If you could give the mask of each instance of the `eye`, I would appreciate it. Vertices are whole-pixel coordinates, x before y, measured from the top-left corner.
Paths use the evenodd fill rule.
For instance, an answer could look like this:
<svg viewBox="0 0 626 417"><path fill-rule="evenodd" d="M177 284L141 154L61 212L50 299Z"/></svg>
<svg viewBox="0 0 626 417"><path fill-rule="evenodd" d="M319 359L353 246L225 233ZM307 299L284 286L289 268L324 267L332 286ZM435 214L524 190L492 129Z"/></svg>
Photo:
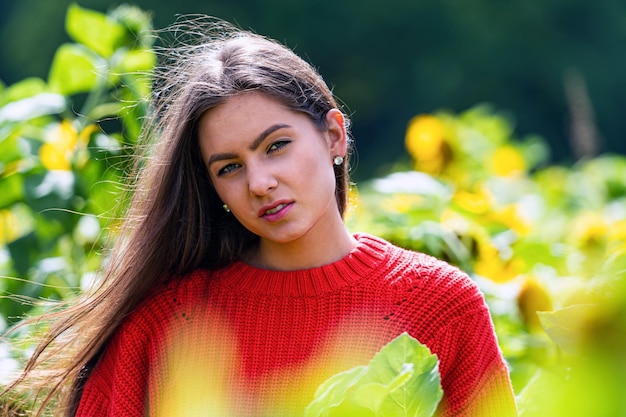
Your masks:
<svg viewBox="0 0 626 417"><path fill-rule="evenodd" d="M282 149L288 145L291 141L289 140L278 140L278 141L271 143L267 150L268 153L271 153L276 152Z"/></svg>
<svg viewBox="0 0 626 417"><path fill-rule="evenodd" d="M218 170L217 175L219 177L225 176L234 173L240 166L239 164L231 163L229 163L223 167Z"/></svg>

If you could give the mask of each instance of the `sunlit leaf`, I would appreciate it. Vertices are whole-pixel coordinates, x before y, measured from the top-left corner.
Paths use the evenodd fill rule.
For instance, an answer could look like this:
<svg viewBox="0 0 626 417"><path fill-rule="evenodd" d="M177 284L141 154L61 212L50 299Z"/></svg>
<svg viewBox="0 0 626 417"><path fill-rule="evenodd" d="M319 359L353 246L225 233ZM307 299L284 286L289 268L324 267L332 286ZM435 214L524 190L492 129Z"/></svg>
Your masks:
<svg viewBox="0 0 626 417"><path fill-rule="evenodd" d="M409 172L396 172L384 177L372 180L372 186L377 192L384 193L411 193L426 196L436 197L440 199L448 199L451 194L451 189L447 185L440 181L436 177L420 172L411 171Z"/></svg>
<svg viewBox="0 0 626 417"><path fill-rule="evenodd" d="M23 153L24 153L19 144L19 137L16 135L11 135L3 139L0 139L0 178L10 175L15 173L15 164L24 157Z"/></svg>
<svg viewBox="0 0 626 417"><path fill-rule="evenodd" d="M20 81L3 90L0 94L0 104L4 104L10 102L15 101L34 96L47 91L47 84L41 78L31 77Z"/></svg>
<svg viewBox="0 0 626 417"><path fill-rule="evenodd" d="M92 52L83 46L75 44L64 44L56 51L51 68L49 76L49 84L51 89L56 92L67 95L88 91L96 87L98 77L98 73L106 69L106 64Z"/></svg>
<svg viewBox="0 0 626 417"><path fill-rule="evenodd" d="M123 44L126 30L121 24L101 13L96 11L83 8L75 4L71 4L68 10L66 18L66 29L69 35L75 40L96 52L103 57L107 58L111 56L115 50Z"/></svg>
<svg viewBox="0 0 626 417"><path fill-rule="evenodd" d="M153 50L149 49L137 49L135 50L127 50L121 55L120 62L112 69L116 72L125 73L132 73L142 71L148 71L152 69L156 63L156 56Z"/></svg>
<svg viewBox="0 0 626 417"><path fill-rule="evenodd" d="M121 4L109 12L108 16L123 25L129 33L129 37L135 41L141 47L151 47L154 43L155 39L152 35L152 31L153 27L152 22L152 13L144 10L136 6L127 4Z"/></svg>
<svg viewBox="0 0 626 417"><path fill-rule="evenodd" d="M428 348L406 333L404 333L382 348L369 363L367 367L359 367L343 372L332 377L320 386L313 401L307 408L305 417L354 415L363 416L403 416L426 417L432 416L443 394L441 387L437 359Z"/></svg>
<svg viewBox="0 0 626 417"><path fill-rule="evenodd" d="M2 246L9 242L15 240L19 235L19 229L18 220L14 213L10 210L5 209L0 211L0 246Z"/></svg>
<svg viewBox="0 0 626 417"><path fill-rule="evenodd" d="M404 333L383 348L372 360L369 365L369 371L363 382L369 384L375 383L385 388L379 391L380 398L378 406L375 411L381 415L409 415L417 417L432 415L443 394L440 384L440 378L437 359L428 348L406 333Z"/></svg>
<svg viewBox="0 0 626 417"><path fill-rule="evenodd" d="M5 208L15 203L23 198L23 177L19 175L11 175L0 179L0 190L3 190L0 193L0 209Z"/></svg>
<svg viewBox="0 0 626 417"><path fill-rule="evenodd" d="M360 366L341 372L332 376L323 383L318 388L315 394L315 398L308 406L305 413L305 417L318 417L327 416L329 412L334 411L344 403L361 379L367 371L367 366Z"/></svg>
<svg viewBox="0 0 626 417"><path fill-rule="evenodd" d="M40 93L40 94L9 103L0 108L0 124L6 122L17 122L30 120L41 116L61 113L66 107L66 99L62 95L50 93Z"/></svg>
<svg viewBox="0 0 626 417"><path fill-rule="evenodd" d="M100 105L93 108L89 114L90 119L97 120L102 120L109 117L115 117L119 116L120 112L124 108L124 104L117 102L111 102Z"/></svg>
<svg viewBox="0 0 626 417"><path fill-rule="evenodd" d="M594 304L576 304L558 310L547 312L537 312L539 319L544 330L557 345L565 351L572 354L578 354L584 334L583 329L593 315L598 306Z"/></svg>

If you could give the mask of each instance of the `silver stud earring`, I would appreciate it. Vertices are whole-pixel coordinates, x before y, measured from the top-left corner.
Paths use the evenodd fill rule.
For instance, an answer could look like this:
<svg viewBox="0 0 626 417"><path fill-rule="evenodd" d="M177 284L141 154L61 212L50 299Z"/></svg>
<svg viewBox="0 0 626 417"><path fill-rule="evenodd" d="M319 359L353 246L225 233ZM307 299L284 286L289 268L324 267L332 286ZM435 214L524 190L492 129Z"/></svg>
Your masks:
<svg viewBox="0 0 626 417"><path fill-rule="evenodd" d="M228 213L232 212L231 211L227 204L223 204L223 206L224 210Z"/></svg>
<svg viewBox="0 0 626 417"><path fill-rule="evenodd" d="M334 157L333 160L334 165L336 165L338 166L342 164L344 160L345 159L341 156L338 155Z"/></svg>

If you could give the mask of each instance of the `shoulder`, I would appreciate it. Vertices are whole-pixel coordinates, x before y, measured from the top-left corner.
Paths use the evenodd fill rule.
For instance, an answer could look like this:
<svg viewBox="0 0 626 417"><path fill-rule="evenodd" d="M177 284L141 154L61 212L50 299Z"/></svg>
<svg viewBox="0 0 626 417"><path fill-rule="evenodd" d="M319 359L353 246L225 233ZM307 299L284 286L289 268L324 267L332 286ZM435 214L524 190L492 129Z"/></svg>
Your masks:
<svg viewBox="0 0 626 417"><path fill-rule="evenodd" d="M132 351L134 355L146 355L166 339L172 328L178 327L185 322L190 313L200 302L206 292L206 284L209 280L210 271L198 270L184 276L178 277L166 284L160 285L156 288L123 319L107 344L106 351L109 355L114 356Z"/></svg>
<svg viewBox="0 0 626 417"><path fill-rule="evenodd" d="M419 305L426 310L442 312L446 315L462 315L470 311L483 310L485 307L484 298L476 283L472 280L468 274L456 266L430 255L399 247L378 237L370 236L369 239L374 239L386 246L387 257L379 271L378 281L387 286L394 287L397 292L404 293L403 300L413 300L412 304Z"/></svg>
<svg viewBox="0 0 626 417"><path fill-rule="evenodd" d="M116 354L120 350L133 350L144 353L160 343L172 328L184 323L192 310L200 303L206 293L206 284L209 280L211 271L199 270L176 278L165 284L158 285L134 308L120 321L107 342L105 351L109 354Z"/></svg>
<svg viewBox="0 0 626 417"><path fill-rule="evenodd" d="M463 271L456 266L430 255L400 247L379 237L368 235L360 235L359 239L366 239L380 248L384 248L386 254L384 262L381 266L385 274L392 280L431 281L444 286L448 290L454 288L475 287L473 282L466 272Z"/></svg>
<svg viewBox="0 0 626 417"><path fill-rule="evenodd" d="M213 272L209 270L200 269L173 279L168 283L160 285L150 292L148 296L132 311L125 321L126 326L143 328L149 330L157 328L177 317L186 318L186 311L192 309L204 300L208 290L208 286Z"/></svg>
<svg viewBox="0 0 626 417"><path fill-rule="evenodd" d="M153 290L142 302L123 319L108 341L104 350L103 361L109 363L108 368L114 368L116 363L124 362L127 358L131 358L133 363L139 364L149 362L162 344L166 342L173 329L179 328L185 324L190 312L202 297L203 291L209 272L203 271L197 271L175 279L165 285L161 285Z"/></svg>
<svg viewBox="0 0 626 417"><path fill-rule="evenodd" d="M208 273L203 271L197 271L186 276L178 278L167 284L154 289L145 300L126 317L112 335L87 380L83 391L77 415L114 415L135 416L144 415L144 398L149 377L155 364L160 360L162 349L170 337L172 329L180 328L180 323L185 323L186 312L199 298Z"/></svg>

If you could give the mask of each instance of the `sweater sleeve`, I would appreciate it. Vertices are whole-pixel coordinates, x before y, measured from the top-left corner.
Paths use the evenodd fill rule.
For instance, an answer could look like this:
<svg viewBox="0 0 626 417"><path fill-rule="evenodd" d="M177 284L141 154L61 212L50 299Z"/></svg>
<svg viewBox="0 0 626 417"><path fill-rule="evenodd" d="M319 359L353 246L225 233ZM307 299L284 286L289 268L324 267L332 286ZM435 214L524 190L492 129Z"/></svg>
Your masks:
<svg viewBox="0 0 626 417"><path fill-rule="evenodd" d="M502 417L517 416L516 405L507 367L498 344L492 320L483 296L476 285L465 274L461 274L456 288L461 290L456 292L455 299L448 310L446 322L435 335L434 342L441 353L440 368L445 396L439 410L439 415L447 417L455 416L480 417Z"/></svg>
<svg viewBox="0 0 626 417"><path fill-rule="evenodd" d="M123 324L109 342L102 357L87 380L82 395L76 415L78 417L108 416L123 417L143 417L145 407L144 402L150 366L148 338L136 321L131 320Z"/></svg>

